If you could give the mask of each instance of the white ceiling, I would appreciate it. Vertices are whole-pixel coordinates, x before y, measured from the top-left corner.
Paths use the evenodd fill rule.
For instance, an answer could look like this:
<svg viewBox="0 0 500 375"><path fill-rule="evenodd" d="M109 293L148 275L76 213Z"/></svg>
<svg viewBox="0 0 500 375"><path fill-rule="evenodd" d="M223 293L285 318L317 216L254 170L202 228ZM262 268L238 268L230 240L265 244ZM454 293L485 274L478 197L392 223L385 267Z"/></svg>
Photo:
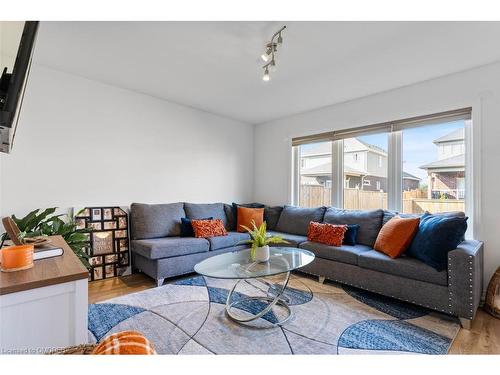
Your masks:
<svg viewBox="0 0 500 375"><path fill-rule="evenodd" d="M67 72L251 123L260 123L297 113L410 84L500 60L500 22L46 22L42 22L34 62ZM283 24L288 25L284 35L284 43L277 57L277 71L268 83L263 83L260 55L268 38Z"/></svg>

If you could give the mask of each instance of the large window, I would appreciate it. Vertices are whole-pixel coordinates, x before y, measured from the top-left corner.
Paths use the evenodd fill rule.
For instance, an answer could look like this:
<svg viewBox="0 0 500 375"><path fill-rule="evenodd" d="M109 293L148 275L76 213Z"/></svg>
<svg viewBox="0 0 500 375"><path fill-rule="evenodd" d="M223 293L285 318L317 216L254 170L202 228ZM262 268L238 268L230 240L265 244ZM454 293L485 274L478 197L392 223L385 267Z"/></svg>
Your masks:
<svg viewBox="0 0 500 375"><path fill-rule="evenodd" d="M402 212L409 213L460 211L465 211L465 120L460 120L426 126L404 129L402 133L403 173Z"/></svg>
<svg viewBox="0 0 500 375"><path fill-rule="evenodd" d="M294 153L294 173L293 202L301 206L310 207L330 205L347 209L372 209L383 208L405 213L412 213L458 211L466 211L467 188L471 186L467 169L469 146L467 138L471 128L471 108L455 111L351 129L347 129L293 139Z"/></svg>
<svg viewBox="0 0 500 375"><path fill-rule="evenodd" d="M300 169L299 168L298 204L303 207L310 207L327 206L331 205L332 191L332 142L322 142L306 144L298 147L298 153Z"/></svg>
<svg viewBox="0 0 500 375"><path fill-rule="evenodd" d="M347 209L368 209L387 208L388 155L388 133L377 134L348 138L338 141L343 143L343 174L344 178L343 207Z"/></svg>

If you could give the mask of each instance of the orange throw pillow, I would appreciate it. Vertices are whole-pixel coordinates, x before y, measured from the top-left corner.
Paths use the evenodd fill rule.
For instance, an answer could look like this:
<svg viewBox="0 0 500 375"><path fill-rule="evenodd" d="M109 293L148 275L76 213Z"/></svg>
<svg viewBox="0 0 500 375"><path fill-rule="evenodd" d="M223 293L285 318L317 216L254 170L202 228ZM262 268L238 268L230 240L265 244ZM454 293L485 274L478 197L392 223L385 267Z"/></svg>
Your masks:
<svg viewBox="0 0 500 375"><path fill-rule="evenodd" d="M116 354L129 355L143 355L156 354L156 352L149 340L140 333L135 331L124 331L118 333L112 334L108 336L96 346L92 352L95 355L112 355Z"/></svg>
<svg viewBox="0 0 500 375"><path fill-rule="evenodd" d="M243 225L253 230L252 220L258 228L263 222L264 212L264 208L250 208L239 206L237 208L237 232L247 232L241 225Z"/></svg>
<svg viewBox="0 0 500 375"><path fill-rule="evenodd" d="M419 227L420 218L402 218L397 215L389 220L381 229L377 237L374 247L374 249L387 255L392 258L396 258L403 254L409 246Z"/></svg>
<svg viewBox="0 0 500 375"><path fill-rule="evenodd" d="M193 219L191 221L194 233L196 238L206 238L220 236L226 236L227 232L221 219L205 220L197 220Z"/></svg>
<svg viewBox="0 0 500 375"><path fill-rule="evenodd" d="M308 229L308 240L311 241L325 244L327 245L340 247L344 238L344 235L347 230L347 225L335 225L326 223L310 222Z"/></svg>

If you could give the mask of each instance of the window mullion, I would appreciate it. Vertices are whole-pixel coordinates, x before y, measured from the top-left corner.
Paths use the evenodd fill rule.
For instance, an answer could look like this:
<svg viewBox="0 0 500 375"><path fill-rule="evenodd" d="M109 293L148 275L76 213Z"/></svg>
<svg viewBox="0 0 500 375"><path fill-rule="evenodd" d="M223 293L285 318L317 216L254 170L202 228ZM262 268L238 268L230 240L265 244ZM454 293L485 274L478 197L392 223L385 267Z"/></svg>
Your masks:
<svg viewBox="0 0 500 375"><path fill-rule="evenodd" d="M343 168L343 155L344 149L343 144L343 140L337 140L332 142L332 197L331 195L332 202L332 206L340 208L344 207L343 206L344 177Z"/></svg>
<svg viewBox="0 0 500 375"><path fill-rule="evenodd" d="M400 212L403 208L402 197L402 171L403 167L402 158L402 131L394 131L389 133L388 152L388 193L388 209Z"/></svg>

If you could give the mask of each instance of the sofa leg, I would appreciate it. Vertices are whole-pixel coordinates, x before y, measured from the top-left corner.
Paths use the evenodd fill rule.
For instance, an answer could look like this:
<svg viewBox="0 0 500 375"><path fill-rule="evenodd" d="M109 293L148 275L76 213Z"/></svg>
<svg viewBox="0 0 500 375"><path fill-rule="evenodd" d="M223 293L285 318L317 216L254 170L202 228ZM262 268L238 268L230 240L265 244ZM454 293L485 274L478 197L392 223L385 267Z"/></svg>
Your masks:
<svg viewBox="0 0 500 375"><path fill-rule="evenodd" d="M470 319L459 317L460 323L463 329L464 328L466 330L471 330L472 320Z"/></svg>
<svg viewBox="0 0 500 375"><path fill-rule="evenodd" d="M161 278L156 280L157 282L157 287L159 287L163 285L164 279L165 278Z"/></svg>
<svg viewBox="0 0 500 375"><path fill-rule="evenodd" d="M325 282L325 276L318 276L318 281L321 285L322 284Z"/></svg>

